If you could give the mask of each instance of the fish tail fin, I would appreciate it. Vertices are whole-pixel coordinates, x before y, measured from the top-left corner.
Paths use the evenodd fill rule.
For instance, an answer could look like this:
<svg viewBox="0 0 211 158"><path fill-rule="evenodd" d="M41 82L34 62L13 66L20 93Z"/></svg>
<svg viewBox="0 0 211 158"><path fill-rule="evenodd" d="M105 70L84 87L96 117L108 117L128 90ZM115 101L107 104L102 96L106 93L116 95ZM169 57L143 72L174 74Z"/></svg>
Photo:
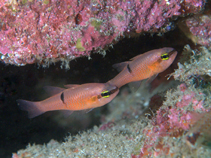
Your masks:
<svg viewBox="0 0 211 158"><path fill-rule="evenodd" d="M29 118L33 118L40 115L44 113L46 111L43 111L39 108L40 104L40 102L33 102L25 100L24 100L18 99L20 100L17 100L18 105L20 109L28 112L28 116Z"/></svg>

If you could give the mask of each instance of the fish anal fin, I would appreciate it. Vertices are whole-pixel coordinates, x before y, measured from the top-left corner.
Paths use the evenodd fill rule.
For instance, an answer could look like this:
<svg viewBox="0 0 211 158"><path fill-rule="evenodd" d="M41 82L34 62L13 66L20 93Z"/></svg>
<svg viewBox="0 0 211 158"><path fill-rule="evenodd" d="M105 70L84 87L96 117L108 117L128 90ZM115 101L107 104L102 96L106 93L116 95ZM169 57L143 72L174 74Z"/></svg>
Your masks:
<svg viewBox="0 0 211 158"><path fill-rule="evenodd" d="M56 87L50 86L45 86L43 87L46 92L51 96L55 95L65 90L65 88Z"/></svg>
<svg viewBox="0 0 211 158"><path fill-rule="evenodd" d="M24 100L18 99L20 100L17 100L18 105L20 109L28 112L28 116L29 118L33 118L42 114L46 112L44 111L43 111L38 107L40 106L40 102L33 102L25 100Z"/></svg>
<svg viewBox="0 0 211 158"><path fill-rule="evenodd" d="M81 85L77 84L66 84L68 85L64 85L64 87L69 88L75 88Z"/></svg>
<svg viewBox="0 0 211 158"><path fill-rule="evenodd" d="M74 111L68 110L61 110L61 112L65 118L69 117L73 112Z"/></svg>
<svg viewBox="0 0 211 158"><path fill-rule="evenodd" d="M121 71L129 64L129 61L125 61L127 62L123 62L112 65L112 67L116 69L116 70L120 72Z"/></svg>

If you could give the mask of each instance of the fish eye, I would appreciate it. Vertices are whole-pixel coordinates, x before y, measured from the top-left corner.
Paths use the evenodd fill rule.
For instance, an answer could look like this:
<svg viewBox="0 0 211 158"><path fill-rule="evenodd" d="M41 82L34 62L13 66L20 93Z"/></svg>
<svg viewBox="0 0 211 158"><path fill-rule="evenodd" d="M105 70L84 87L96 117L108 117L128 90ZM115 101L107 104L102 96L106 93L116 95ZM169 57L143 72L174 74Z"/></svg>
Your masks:
<svg viewBox="0 0 211 158"><path fill-rule="evenodd" d="M169 58L169 54L167 53L165 53L161 55L161 59L164 60L168 60Z"/></svg>
<svg viewBox="0 0 211 158"><path fill-rule="evenodd" d="M101 95L103 98L107 98L110 97L110 92L106 90L102 92L101 91Z"/></svg>

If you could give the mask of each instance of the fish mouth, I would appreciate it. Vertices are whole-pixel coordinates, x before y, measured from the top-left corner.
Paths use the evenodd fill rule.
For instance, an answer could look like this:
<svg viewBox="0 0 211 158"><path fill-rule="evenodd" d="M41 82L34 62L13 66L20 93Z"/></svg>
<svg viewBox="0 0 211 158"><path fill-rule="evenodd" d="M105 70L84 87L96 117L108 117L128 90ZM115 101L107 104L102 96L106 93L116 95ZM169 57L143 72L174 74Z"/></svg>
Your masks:
<svg viewBox="0 0 211 158"><path fill-rule="evenodd" d="M118 91L118 87L116 86L115 85L114 89L113 89L108 92L110 92L110 96L111 95Z"/></svg>
<svg viewBox="0 0 211 158"><path fill-rule="evenodd" d="M176 55L177 53L178 52L174 49L172 50L168 53L169 55L169 57L173 55Z"/></svg>

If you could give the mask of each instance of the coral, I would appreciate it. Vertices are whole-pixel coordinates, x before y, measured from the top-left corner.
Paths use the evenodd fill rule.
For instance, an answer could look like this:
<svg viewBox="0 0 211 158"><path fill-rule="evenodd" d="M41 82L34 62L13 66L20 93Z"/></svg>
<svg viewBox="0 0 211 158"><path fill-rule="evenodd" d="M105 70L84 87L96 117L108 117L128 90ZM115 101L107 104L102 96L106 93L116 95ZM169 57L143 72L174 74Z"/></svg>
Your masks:
<svg viewBox="0 0 211 158"><path fill-rule="evenodd" d="M186 36L192 40L195 44L199 44L203 46L210 47L211 47L211 14L209 13L205 14L195 15L192 17L190 17L184 20L181 20L179 23L179 28L184 32Z"/></svg>
<svg viewBox="0 0 211 158"><path fill-rule="evenodd" d="M174 155L176 154L170 151L171 146L169 142L163 140L171 137L177 138L182 136L184 132L188 130L190 126L192 126L197 120L197 118L201 112L206 112L206 110L203 106L203 94L196 94L193 90L187 88L185 84L181 84L178 91L171 94L167 93L167 99L163 106L158 110L156 115L152 121L152 126L143 130L145 136L144 140L144 144L140 152L139 157L146 157L154 155L154 156L163 155ZM175 105L174 103L168 104L173 101L171 100L175 100Z"/></svg>
<svg viewBox="0 0 211 158"><path fill-rule="evenodd" d="M186 0L182 1L180 11L182 11L180 12L184 14L191 13L196 13L200 11L201 7L205 1L191 0Z"/></svg>
<svg viewBox="0 0 211 158"><path fill-rule="evenodd" d="M178 68L173 75L175 79L184 82L189 85L192 83L193 77L193 76L208 75L210 78L211 74L211 67L210 63L211 57L210 52L207 48L203 47L202 47L198 50L192 50L189 45L186 45L183 52L184 56L191 56L191 60L188 60L190 61L184 63L184 64L179 62L178 64Z"/></svg>
<svg viewBox="0 0 211 158"><path fill-rule="evenodd" d="M39 1L35 0L19 0L2 0L0 3L0 61L7 63L18 65L23 65L37 62L43 65L47 65L51 62L60 61L69 61L81 56L90 56L90 53L93 49L95 52L103 49L114 41L118 41L120 37L131 32L158 32L162 26L163 27L162 31L167 31L171 29L171 17L200 11L204 6L206 0L194 0L194 2L175 0L164 0L150 1L146 0L142 1L138 0L129 0L123 1L119 0L115 1L110 0L106 1L102 0L65 0L61 1L55 0L43 0Z"/></svg>
<svg viewBox="0 0 211 158"><path fill-rule="evenodd" d="M202 114L204 115L199 117L201 118L191 127L191 128L186 135L186 141L189 146L190 144L190 147L195 148L203 146L206 147L211 147L211 132L210 134L211 128L211 111L208 112Z"/></svg>
<svg viewBox="0 0 211 158"><path fill-rule="evenodd" d="M13 154L13 158L36 157L44 158L49 156L53 158L56 157L62 158L69 157L129 157L134 147L135 147L134 140L129 132L132 125L135 129L136 124L132 124L131 126L124 126L120 124L118 126L114 127L107 132L101 131L96 127L92 130L85 132L79 134L75 136L70 136L66 138L66 142L61 145L61 144L54 140L51 140L46 146L36 145L29 145L27 149L28 151L23 150L18 152L17 154ZM139 123L139 127L143 127L146 125L143 121ZM136 138L137 140L140 138Z"/></svg>

